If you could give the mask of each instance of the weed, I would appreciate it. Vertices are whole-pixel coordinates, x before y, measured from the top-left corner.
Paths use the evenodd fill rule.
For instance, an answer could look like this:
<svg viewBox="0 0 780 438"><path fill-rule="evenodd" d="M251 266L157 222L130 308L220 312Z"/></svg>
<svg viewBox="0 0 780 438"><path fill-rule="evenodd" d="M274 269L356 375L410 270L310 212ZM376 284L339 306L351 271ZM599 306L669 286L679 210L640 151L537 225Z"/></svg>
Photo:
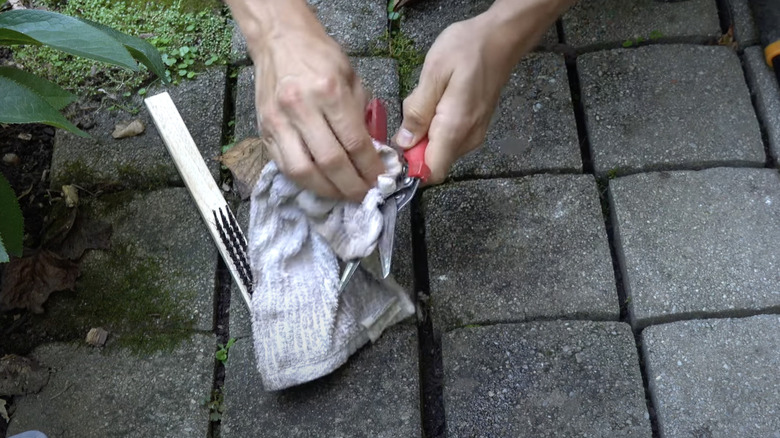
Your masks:
<svg viewBox="0 0 780 438"><path fill-rule="evenodd" d="M211 392L210 397L207 397L202 400L202 405L207 408L208 408L210 413L209 416L210 421L215 422L220 421L221 417L224 412L224 394L218 389L216 389Z"/></svg>
<svg viewBox="0 0 780 438"><path fill-rule="evenodd" d="M209 7L214 2L199 0L170 0L162 2L145 2L138 0L70 0L61 3L56 0L41 0L43 6L67 15L89 19L128 34L144 38L161 52L167 67L166 76L176 83L183 79L196 77L197 72L210 65L226 63L230 52L231 33L225 17L214 13ZM134 74L115 67L99 65L93 61L79 58L47 47L26 46L19 49L15 55L16 61L31 71L60 84L66 89L82 96L95 96L102 87L102 92L128 96L128 90L135 90L141 95L145 94L147 85L152 82L152 75L142 66L142 74ZM192 11L196 6L203 9Z"/></svg>
<svg viewBox="0 0 780 438"><path fill-rule="evenodd" d="M216 359L220 361L221 363L225 364L228 359L228 353L230 348L235 344L236 340L235 338L230 338L226 344L218 344L219 348L215 354Z"/></svg>
<svg viewBox="0 0 780 438"><path fill-rule="evenodd" d="M395 59L398 65L399 82L400 94L402 98L407 96L412 90L416 82L415 71L424 62L424 55L420 50L416 48L414 41L407 35L400 30L391 32L386 31L381 38L377 49L374 50L373 56L389 57Z"/></svg>

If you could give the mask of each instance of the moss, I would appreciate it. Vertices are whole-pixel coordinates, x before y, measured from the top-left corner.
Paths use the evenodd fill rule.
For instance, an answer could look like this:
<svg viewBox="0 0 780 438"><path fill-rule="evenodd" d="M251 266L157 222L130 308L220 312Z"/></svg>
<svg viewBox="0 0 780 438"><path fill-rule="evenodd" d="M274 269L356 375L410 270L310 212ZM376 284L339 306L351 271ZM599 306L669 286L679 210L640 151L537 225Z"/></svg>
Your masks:
<svg viewBox="0 0 780 438"><path fill-rule="evenodd" d="M154 190L166 186L169 178L169 168L162 164L156 164L150 171L142 171L131 165L121 165L116 168L119 176L119 180L123 186L128 187L137 188L143 190Z"/></svg>
<svg viewBox="0 0 780 438"><path fill-rule="evenodd" d="M149 256L144 256L130 245L120 244L112 247L77 283L77 307L73 313L69 329L80 337L92 327L103 326L116 340L116 345L128 348L139 355L161 350L169 351L191 336L195 321L193 315L182 307L180 303L195 300L194 291L184 294L173 294L163 286L170 284L181 274L162 270L159 259Z"/></svg>
<svg viewBox="0 0 780 438"><path fill-rule="evenodd" d="M63 169L57 177L57 180L65 184L83 184L87 182L97 181L105 178L86 165L81 161L71 161L64 164Z"/></svg>
<svg viewBox="0 0 780 438"><path fill-rule="evenodd" d="M124 207L135 199L136 195L136 192L132 190L125 190L101 195L99 201L90 206L95 212L97 216L102 217L115 213L119 209Z"/></svg>
<svg viewBox="0 0 780 438"><path fill-rule="evenodd" d="M414 41L401 30L390 32L387 30L378 43L376 48L372 54L374 56L389 57L396 60L398 65L399 83L399 90L402 98L406 97L413 89L417 80L415 72L417 68L423 64L424 58L424 54L416 48Z"/></svg>

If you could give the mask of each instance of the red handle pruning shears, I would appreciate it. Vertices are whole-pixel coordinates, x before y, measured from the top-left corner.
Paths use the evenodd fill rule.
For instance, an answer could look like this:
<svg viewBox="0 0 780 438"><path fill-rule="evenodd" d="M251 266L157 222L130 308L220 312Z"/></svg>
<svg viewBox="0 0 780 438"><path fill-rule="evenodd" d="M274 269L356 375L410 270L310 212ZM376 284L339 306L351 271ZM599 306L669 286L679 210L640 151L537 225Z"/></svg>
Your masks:
<svg viewBox="0 0 780 438"><path fill-rule="evenodd" d="M388 196L381 208L383 215L383 228L377 244L382 270L383 279L389 275L391 262L397 212L406 206L413 198L421 182L425 182L430 176L430 170L424 160L428 141L427 137L403 153L404 161L404 170L398 178L397 190ZM366 122L369 133L375 140L385 143L388 137L387 118L386 109L379 99L374 98L370 101L366 111ZM347 265L341 277L338 291L343 291L360 263L360 260L351 260Z"/></svg>

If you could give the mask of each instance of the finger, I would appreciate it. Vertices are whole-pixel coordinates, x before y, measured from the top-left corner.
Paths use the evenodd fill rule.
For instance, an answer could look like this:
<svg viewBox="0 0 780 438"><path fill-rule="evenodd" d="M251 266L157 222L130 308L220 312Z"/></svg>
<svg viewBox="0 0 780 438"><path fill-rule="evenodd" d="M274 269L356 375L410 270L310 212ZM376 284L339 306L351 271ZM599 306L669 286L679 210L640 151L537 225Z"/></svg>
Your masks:
<svg viewBox="0 0 780 438"><path fill-rule="evenodd" d="M314 163L309 152L305 147L303 141L296 130L288 124L285 129L281 129L274 137L278 141L268 141L270 155L274 158L280 170L303 189L309 190L323 197L334 199L340 197L341 193L326 177Z"/></svg>
<svg viewBox="0 0 780 438"><path fill-rule="evenodd" d="M327 101L323 106L325 118L336 138L366 186L371 187L376 184L377 177L385 171L385 167L378 153L371 140L365 122L365 110L368 102L367 95L359 81L356 81L351 94L351 98ZM385 143L387 139L376 139Z"/></svg>
<svg viewBox="0 0 780 438"><path fill-rule="evenodd" d="M293 122L316 165L324 175L336 188L340 194L339 198L345 198L359 202L370 188L361 177L337 139L324 117L305 107L300 107Z"/></svg>
<svg viewBox="0 0 780 438"><path fill-rule="evenodd" d="M432 121L428 134L428 145L425 152L425 162L431 171L431 175L425 183L425 185L434 185L442 183L446 178L452 165L455 161L456 149L458 145L458 136L457 129L453 129L446 116L435 116Z"/></svg>
<svg viewBox="0 0 780 438"><path fill-rule="evenodd" d="M419 84L403 102L403 119L402 124L394 139L395 143L404 148L409 148L415 145L426 135L436 111L437 105L444 91L449 75L445 77L439 77L435 65L429 64L422 70Z"/></svg>

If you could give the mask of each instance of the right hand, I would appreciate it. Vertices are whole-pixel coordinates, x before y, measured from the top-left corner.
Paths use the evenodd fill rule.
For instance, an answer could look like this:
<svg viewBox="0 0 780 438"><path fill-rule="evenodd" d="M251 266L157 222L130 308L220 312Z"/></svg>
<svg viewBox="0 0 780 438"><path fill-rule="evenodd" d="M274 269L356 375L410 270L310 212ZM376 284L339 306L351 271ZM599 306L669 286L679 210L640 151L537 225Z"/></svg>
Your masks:
<svg viewBox="0 0 780 438"><path fill-rule="evenodd" d="M384 170L383 164L371 141L365 122L365 112L368 96L348 59L339 46L326 32L312 13L306 26L292 26L277 30L271 35L259 42L248 41L255 66L255 92L259 123L268 144L270 155L282 172L303 188L332 199L347 199L359 202Z"/></svg>

